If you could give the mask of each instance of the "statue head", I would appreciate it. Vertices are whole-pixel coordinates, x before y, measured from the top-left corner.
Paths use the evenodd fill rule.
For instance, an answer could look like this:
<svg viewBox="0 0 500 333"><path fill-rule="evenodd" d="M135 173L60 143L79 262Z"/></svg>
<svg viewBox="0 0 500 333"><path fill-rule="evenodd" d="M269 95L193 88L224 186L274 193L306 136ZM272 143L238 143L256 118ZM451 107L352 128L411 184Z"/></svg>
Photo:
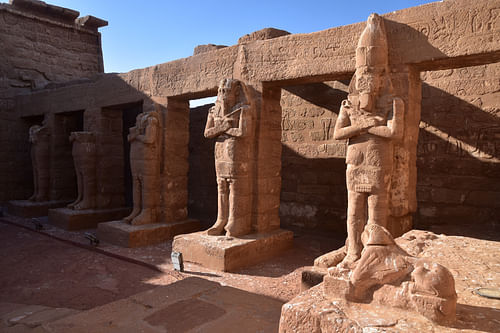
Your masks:
<svg viewBox="0 0 500 333"><path fill-rule="evenodd" d="M356 71L353 78L354 88L359 95L360 108L367 110L371 110L374 105L376 97L383 87L387 80L388 56L388 50L386 34L383 20L378 14L372 14L368 17L366 26L361 35L356 50Z"/></svg>
<svg viewBox="0 0 500 333"><path fill-rule="evenodd" d="M414 282L413 292L415 293L426 294L444 298L452 297L456 297L454 278L449 270L445 267L439 264L423 259L419 259L415 264L414 270L411 274L411 277Z"/></svg>
<svg viewBox="0 0 500 333"><path fill-rule="evenodd" d="M237 80L231 79L222 79L219 85L217 99L218 102L221 103L224 108L225 112L230 112L231 107L238 103L240 95L241 86L241 82Z"/></svg>

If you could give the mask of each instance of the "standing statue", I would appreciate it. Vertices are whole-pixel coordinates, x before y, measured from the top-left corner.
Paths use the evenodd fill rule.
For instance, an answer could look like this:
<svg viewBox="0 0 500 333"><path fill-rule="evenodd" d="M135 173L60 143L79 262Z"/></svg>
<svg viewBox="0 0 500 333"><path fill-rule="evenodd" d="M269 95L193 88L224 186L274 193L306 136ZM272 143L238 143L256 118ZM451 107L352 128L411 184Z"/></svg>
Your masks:
<svg viewBox="0 0 500 333"><path fill-rule="evenodd" d="M215 151L215 161L218 189L218 213L216 223L206 231L208 235L242 236L251 232L251 172L253 156L253 146L254 134L252 114L245 87L241 81L230 79L225 79L220 82L216 103L209 111L204 134L206 138L216 138Z"/></svg>
<svg viewBox="0 0 500 333"><path fill-rule="evenodd" d="M96 178L96 145L94 132L72 132L69 138L69 141L73 143L72 152L77 179L78 195L77 200L67 206L76 210L91 209L96 207L96 193L97 189Z"/></svg>
<svg viewBox="0 0 500 333"><path fill-rule="evenodd" d="M373 13L368 19L367 25L360 38L356 51L356 70L349 87L348 99L343 101L341 107L334 131L334 138L338 140L343 139L348 139L346 162L347 166L346 177L348 196L347 230L348 234L346 255L341 264L347 268L360 258L362 249L361 236L366 224L376 224L386 228L389 210L389 192L393 167L393 141L402 138L404 125L404 102L399 98L392 95L392 86L388 69L388 51L385 30L382 18Z"/></svg>
<svg viewBox="0 0 500 333"><path fill-rule="evenodd" d="M356 51L356 70L349 87L348 100L343 100L334 132L334 139L348 139L346 179L348 194L347 233L346 250L337 250L316 259L314 265L328 267L328 275L324 277L324 291L328 296L341 297L351 301L373 301L379 304L414 310L436 322L446 322L455 320L456 298L453 275L445 267L424 259L412 257L399 247L386 227L390 206L390 190L394 159L394 141L402 138L404 126L404 102L393 95L388 65L388 48L383 18L374 13L368 18L366 27L362 33Z"/></svg>
<svg viewBox="0 0 500 333"><path fill-rule="evenodd" d="M128 138L131 145L130 154L130 158L133 187L133 210L131 214L123 219L128 223L135 225L154 223L157 218L157 213L159 192L158 187L159 181L159 173L160 131L160 123L159 114L155 111L140 113L136 119L136 126L130 128Z"/></svg>
<svg viewBox="0 0 500 333"><path fill-rule="evenodd" d="M31 155L33 171L34 187L34 194L28 199L31 201L49 201L49 177L50 179L49 170L49 140L50 134L49 129L44 122L42 126L36 125L31 126L29 130L29 140L31 144Z"/></svg>

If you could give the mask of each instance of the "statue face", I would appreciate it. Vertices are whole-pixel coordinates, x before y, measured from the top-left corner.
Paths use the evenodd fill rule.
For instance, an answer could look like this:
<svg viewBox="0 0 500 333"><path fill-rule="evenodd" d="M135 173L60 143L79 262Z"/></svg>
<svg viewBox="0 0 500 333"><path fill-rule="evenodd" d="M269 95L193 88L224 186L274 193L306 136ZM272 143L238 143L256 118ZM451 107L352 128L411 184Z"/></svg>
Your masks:
<svg viewBox="0 0 500 333"><path fill-rule="evenodd" d="M223 80L219 86L218 93L218 97L217 99L224 105L224 109L228 111L229 113L229 110L232 106L236 104L237 100L237 85L234 81L230 80Z"/></svg>

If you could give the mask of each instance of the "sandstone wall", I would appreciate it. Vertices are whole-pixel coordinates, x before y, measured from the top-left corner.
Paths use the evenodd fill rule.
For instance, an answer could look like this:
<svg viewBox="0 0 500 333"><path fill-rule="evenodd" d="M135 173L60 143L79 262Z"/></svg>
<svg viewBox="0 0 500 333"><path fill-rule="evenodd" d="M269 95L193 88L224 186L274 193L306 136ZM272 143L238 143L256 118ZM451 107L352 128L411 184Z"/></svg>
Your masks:
<svg viewBox="0 0 500 333"><path fill-rule="evenodd" d="M424 81L422 91L422 117L417 156L418 178L417 188L418 208L416 219L417 226L424 228L442 224L462 224L500 227L500 63L493 64L437 71L422 72L421 76Z"/></svg>
<svg viewBox="0 0 500 333"><path fill-rule="evenodd" d="M29 156L28 133L29 126L41 122L42 118L20 118L15 112L15 101L14 96L28 93L45 87L50 83L56 83L86 78L103 72L103 64L100 33L96 29L108 23L90 16L78 19L79 13L69 9L48 5L39 1L15 0L8 4L0 4L0 165L0 202L10 199L20 199L28 197L32 191L31 161ZM53 110L58 113L72 110Z"/></svg>

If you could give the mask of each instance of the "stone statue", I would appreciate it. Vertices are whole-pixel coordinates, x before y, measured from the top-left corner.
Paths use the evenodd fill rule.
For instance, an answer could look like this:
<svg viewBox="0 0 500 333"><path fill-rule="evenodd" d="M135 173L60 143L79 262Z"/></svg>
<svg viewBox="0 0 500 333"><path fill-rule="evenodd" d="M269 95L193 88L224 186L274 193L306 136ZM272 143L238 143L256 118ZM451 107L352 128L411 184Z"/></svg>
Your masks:
<svg viewBox="0 0 500 333"><path fill-rule="evenodd" d="M77 200L67 206L76 210L91 209L96 207L96 192L97 188L96 179L96 145L94 132L72 132L68 140L73 143L72 152L77 179L78 193Z"/></svg>
<svg viewBox="0 0 500 333"><path fill-rule="evenodd" d="M400 98L392 96L392 85L389 77L387 41L383 21L378 15L372 14L368 20L367 25L360 38L356 51L356 71L350 85L348 99L343 101L341 107L334 131L334 139L348 139L348 144L346 160L347 168L346 172L348 195L348 205L347 224L348 238L346 243L347 253L341 264L347 267L359 259L361 254L362 246L360 237L366 223L371 224L376 224L386 227L389 209L389 192L393 162L393 140L402 139L404 124L404 102Z"/></svg>
<svg viewBox="0 0 500 333"><path fill-rule="evenodd" d="M130 154L130 158L133 186L133 210L131 214L123 220L129 223L135 225L155 223L157 216L159 189L158 191L159 177L160 127L160 119L157 111L139 113L136 119L136 126L130 128L128 138L131 145Z"/></svg>
<svg viewBox="0 0 500 333"><path fill-rule="evenodd" d="M250 173L252 168L254 135L252 113L245 87L241 81L230 79L225 79L220 82L216 103L209 111L204 134L206 138L216 138L215 151L215 159L218 189L218 213L216 222L211 228L207 230L207 234L212 235L241 236L251 232L251 180Z"/></svg>
<svg viewBox="0 0 500 333"><path fill-rule="evenodd" d="M438 264L410 256L396 244L390 232L386 229L389 210L389 194L394 161L393 142L402 138L404 126L404 104L402 99L393 96L391 81L389 75L387 42L383 18L373 13L368 19L366 27L362 33L356 51L356 70L350 85L348 99L342 102L334 133L334 139L348 139L346 162L347 166L346 177L348 196L347 230L348 234L345 250L337 250L316 259L315 265L326 267L330 266L324 280L325 293L330 296L339 297L358 302L376 301L380 304L414 310L431 319L440 322L455 320L456 296L453 276L446 268Z"/></svg>
<svg viewBox="0 0 500 333"><path fill-rule="evenodd" d="M49 149L50 141L49 143L50 134L48 126L44 122L42 126L36 125L31 126L29 130L29 140L31 144L31 156L33 169L34 187L34 194L28 199L31 201L49 201L49 177L50 179L49 170Z"/></svg>

